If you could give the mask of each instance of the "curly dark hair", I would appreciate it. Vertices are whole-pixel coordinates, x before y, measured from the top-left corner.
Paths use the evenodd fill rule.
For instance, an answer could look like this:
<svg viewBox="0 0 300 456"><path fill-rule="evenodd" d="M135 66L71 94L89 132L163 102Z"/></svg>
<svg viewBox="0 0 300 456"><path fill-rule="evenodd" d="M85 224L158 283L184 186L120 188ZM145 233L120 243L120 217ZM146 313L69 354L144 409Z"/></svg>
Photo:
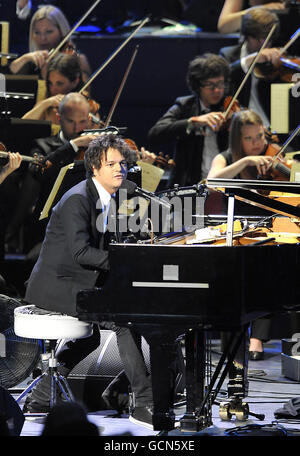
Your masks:
<svg viewBox="0 0 300 456"><path fill-rule="evenodd" d="M206 53L201 56L197 56L189 63L187 75L187 84L191 91L198 94L202 83L206 80L210 78L214 78L216 77L223 76L226 83L229 78L230 70L229 63L222 57L218 55L210 53Z"/></svg>
<svg viewBox="0 0 300 456"><path fill-rule="evenodd" d="M84 163L87 177L90 177L94 175L93 168L100 169L103 158L104 157L106 158L108 149L112 148L118 150L122 156L123 156L127 163L131 161L132 152L129 146L123 138L118 135L111 133L100 134L97 138L91 141L85 153L84 159Z"/></svg>

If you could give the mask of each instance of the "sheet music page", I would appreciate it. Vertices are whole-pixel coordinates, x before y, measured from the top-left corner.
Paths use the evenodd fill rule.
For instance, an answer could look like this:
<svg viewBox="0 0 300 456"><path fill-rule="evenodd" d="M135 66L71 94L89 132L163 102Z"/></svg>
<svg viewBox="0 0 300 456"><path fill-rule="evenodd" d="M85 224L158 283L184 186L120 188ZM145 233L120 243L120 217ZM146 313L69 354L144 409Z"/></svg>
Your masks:
<svg viewBox="0 0 300 456"><path fill-rule="evenodd" d="M287 83L272 83L271 86L271 109L270 118L271 130L279 134L289 132L289 91L293 84Z"/></svg>
<svg viewBox="0 0 300 456"><path fill-rule="evenodd" d="M137 164L141 167L142 173L142 188L149 191L155 192L162 177L164 173L164 170L146 162L138 161Z"/></svg>
<svg viewBox="0 0 300 456"><path fill-rule="evenodd" d="M39 220L41 220L48 217L49 213L50 208L51 209L53 202L62 182L68 169L72 168L74 165L74 163L70 163L72 164L67 165L62 168L61 169L57 177L53 187L51 191L43 209L40 216Z"/></svg>

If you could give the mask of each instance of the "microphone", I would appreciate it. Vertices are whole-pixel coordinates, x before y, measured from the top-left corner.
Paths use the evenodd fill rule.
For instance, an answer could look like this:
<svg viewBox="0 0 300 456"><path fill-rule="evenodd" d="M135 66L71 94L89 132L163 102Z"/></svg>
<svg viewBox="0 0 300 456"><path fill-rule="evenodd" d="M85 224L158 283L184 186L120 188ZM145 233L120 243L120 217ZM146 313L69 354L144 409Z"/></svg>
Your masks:
<svg viewBox="0 0 300 456"><path fill-rule="evenodd" d="M171 210L172 204L155 195L154 193L146 190L137 186L134 182L124 179L122 183L119 189L119 190L123 189L126 190L129 196L133 196L134 195L143 197L151 202L151 201L165 207Z"/></svg>

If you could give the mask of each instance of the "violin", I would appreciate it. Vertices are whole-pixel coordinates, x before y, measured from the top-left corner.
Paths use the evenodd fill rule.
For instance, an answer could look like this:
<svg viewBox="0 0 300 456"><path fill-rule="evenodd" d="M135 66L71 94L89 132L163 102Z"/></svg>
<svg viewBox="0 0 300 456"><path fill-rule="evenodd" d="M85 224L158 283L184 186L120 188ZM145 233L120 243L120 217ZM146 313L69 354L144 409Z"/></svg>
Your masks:
<svg viewBox="0 0 300 456"><path fill-rule="evenodd" d="M43 171L45 169L51 166L51 163L46 161L44 156L35 154L33 157L31 156L20 155L22 160L22 161L32 163L37 166L37 167ZM1 142L0 143L0 159L6 160L5 161L5 165L7 162L9 157L9 153L7 150L6 146Z"/></svg>
<svg viewBox="0 0 300 456"><path fill-rule="evenodd" d="M267 179L283 181L290 181L291 165L282 157L278 156L278 152L279 152L281 148L278 144L274 143L269 143L266 147L265 151L263 155L273 157L272 165L267 174L267 176L263 176L264 179Z"/></svg>
<svg viewBox="0 0 300 456"><path fill-rule="evenodd" d="M269 81L279 80L283 82L290 83L295 72L300 72L300 58L295 56L289 56L285 54L287 50L295 40L299 37L300 33L300 27L292 36L285 46L281 49L280 53L280 57L278 61L275 65L270 62L265 62L257 63L255 67L254 72L255 76L260 79L265 79Z"/></svg>
<svg viewBox="0 0 300 456"><path fill-rule="evenodd" d="M287 58L285 57L281 57L277 65L274 65L270 62L257 63L254 73L257 78L261 79L265 79L269 81L280 80L281 82L292 83L292 78L295 72L300 73L300 58L296 57L291 57Z"/></svg>
<svg viewBox="0 0 300 456"><path fill-rule="evenodd" d="M267 155L273 157L273 163L267 175L267 177L263 176L260 178L264 178L268 179L269 175L273 180L290 180L290 176L291 166L284 158L286 148L295 137L300 130L300 124L298 126L281 147L277 144L273 142L267 145L264 155Z"/></svg>
<svg viewBox="0 0 300 456"><path fill-rule="evenodd" d="M175 164L174 160L169 158L169 156L164 156L161 152L157 155L151 152L151 157L153 157L153 160L152 165L158 167L162 169L171 168L175 166ZM141 160L142 161L146 159L143 156L143 154L139 149L135 142L131 139L127 138L125 138L125 142L130 146L131 150L132 150L137 153L137 158Z"/></svg>

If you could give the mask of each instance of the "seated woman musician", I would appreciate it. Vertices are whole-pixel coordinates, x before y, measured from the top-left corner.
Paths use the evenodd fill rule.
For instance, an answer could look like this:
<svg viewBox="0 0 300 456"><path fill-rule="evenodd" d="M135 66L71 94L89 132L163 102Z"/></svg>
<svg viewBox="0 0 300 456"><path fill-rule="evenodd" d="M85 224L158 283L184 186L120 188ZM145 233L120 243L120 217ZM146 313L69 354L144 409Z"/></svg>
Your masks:
<svg viewBox="0 0 300 456"><path fill-rule="evenodd" d="M45 79L46 73L47 61L50 51L58 46L71 29L68 21L60 9L50 5L39 8L32 17L30 25L29 40L29 52L24 54L15 60L10 65L10 71L14 74L25 74L27 75L40 73L41 78ZM80 54L79 57L84 82L85 82L91 73L90 65L87 58L84 54ZM72 42L68 42L69 47L73 46Z"/></svg>
<svg viewBox="0 0 300 456"><path fill-rule="evenodd" d="M244 110L234 113L231 123L229 137L229 147L226 151L219 154L214 158L207 178L223 178L256 179L257 177L266 175L272 166L273 158L269 156L264 155L267 145L267 141L262 120L256 112L249 110ZM256 320L252 323L250 336L249 357L250 360L262 360L264 355L263 343L269 339L271 320L269 316ZM249 204L237 202L235 205L235 214L238 215L270 215L270 212L263 212L263 210Z"/></svg>
<svg viewBox="0 0 300 456"><path fill-rule="evenodd" d="M59 124L56 114L58 107L64 96L69 93L78 91L82 86L82 74L79 60L77 54L70 55L62 53L58 53L48 64L45 78L47 91L45 99L39 102L29 111L23 116L23 119L44 120L48 120L55 124Z"/></svg>
<svg viewBox="0 0 300 456"><path fill-rule="evenodd" d="M261 117L255 112L251 110L243 110L234 114L231 123L229 137L229 147L226 151L219 153L213 160L207 177L224 178L256 179L258 175L266 175L273 162L273 158L264 154L267 144L264 127Z"/></svg>

